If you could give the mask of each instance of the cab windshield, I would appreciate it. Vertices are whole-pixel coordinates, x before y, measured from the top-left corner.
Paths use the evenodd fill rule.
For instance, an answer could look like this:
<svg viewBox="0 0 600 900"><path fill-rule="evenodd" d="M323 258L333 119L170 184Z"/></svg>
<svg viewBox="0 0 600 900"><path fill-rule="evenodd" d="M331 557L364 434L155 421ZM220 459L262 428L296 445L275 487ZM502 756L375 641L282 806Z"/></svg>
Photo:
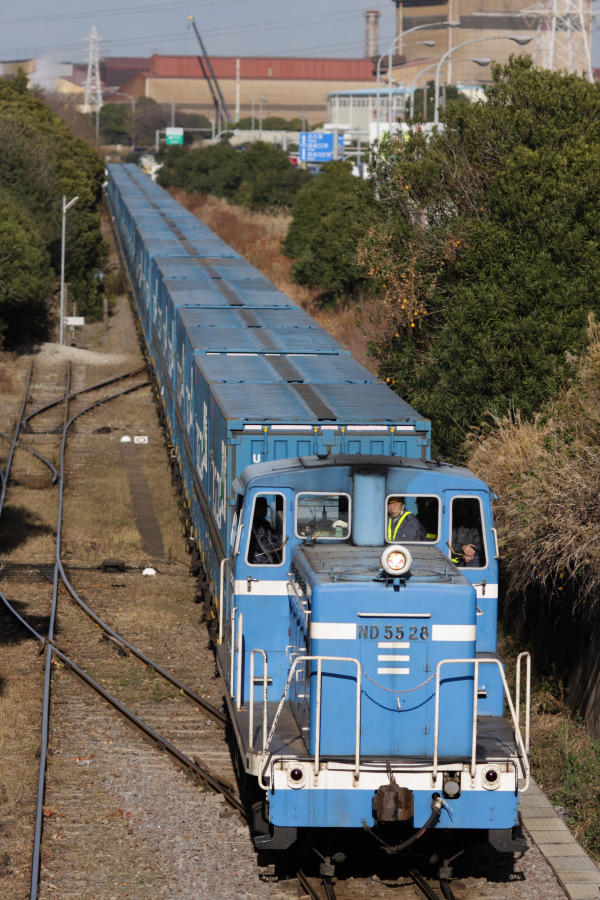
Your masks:
<svg viewBox="0 0 600 900"><path fill-rule="evenodd" d="M308 539L331 540L347 539L350 534L350 498L348 494L339 493L302 493L297 496L296 503L296 509L295 532L297 537Z"/></svg>

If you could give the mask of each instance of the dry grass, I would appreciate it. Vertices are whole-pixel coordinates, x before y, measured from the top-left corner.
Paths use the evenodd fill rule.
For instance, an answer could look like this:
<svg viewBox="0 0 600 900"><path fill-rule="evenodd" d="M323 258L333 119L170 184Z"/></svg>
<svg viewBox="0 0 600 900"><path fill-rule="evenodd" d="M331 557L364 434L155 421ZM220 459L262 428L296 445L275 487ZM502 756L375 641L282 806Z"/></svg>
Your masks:
<svg viewBox="0 0 600 900"><path fill-rule="evenodd" d="M255 212L230 204L226 200L201 194L188 194L183 189L171 188L170 193L183 205L203 221L224 240L252 264L310 315L351 353L360 362L372 371L376 371L376 361L368 355L365 334L361 324L362 314L358 307L342 304L324 310L319 304L318 292L294 283L291 278L292 261L282 253L281 244L287 233L292 217L283 213L272 214Z"/></svg>
<svg viewBox="0 0 600 900"><path fill-rule="evenodd" d="M38 758L40 702L43 682L43 672L36 641L9 641L10 622L3 616L5 632L1 650L0 679L0 755L6 765L0 766L0 897L19 897L26 896L32 845L35 802L35 787L39 764Z"/></svg>
<svg viewBox="0 0 600 900"><path fill-rule="evenodd" d="M488 433L472 437L470 466L499 493L496 516L505 582L503 592L504 619L513 630L520 631L536 649L535 656L547 670L534 676L531 743L533 775L560 811L572 832L594 858L600 861L600 744L589 735L584 721L572 713L573 701L585 706L587 694L572 698L555 672L556 667L578 668L581 658L591 660L589 638L596 628L599 614L600 554L600 328L590 318L587 351L581 355L572 384L531 423L518 417L492 420ZM506 641L501 653L514 657L516 641ZM582 667L579 681L591 680L595 675Z"/></svg>
<svg viewBox="0 0 600 900"><path fill-rule="evenodd" d="M507 580L507 600L514 603L529 592L544 596L548 601L571 604L571 611L589 617L597 611L600 590L600 327L590 319L588 351L581 358L573 384L533 422L524 422L517 414L511 419L495 420L487 435L472 438L470 465L501 496L495 512Z"/></svg>
<svg viewBox="0 0 600 900"><path fill-rule="evenodd" d="M598 802L600 795L600 743L590 737L582 720L574 715L569 707L563 684L554 674L542 676L533 667L530 740L532 775L548 797L575 837L596 861L600 863L600 806ZM506 671L513 691L514 683L512 678L517 655L523 648L520 639L503 635L499 641L499 651L506 663Z"/></svg>
<svg viewBox="0 0 600 900"><path fill-rule="evenodd" d="M0 354L0 393L7 395L12 394L15 388L14 385L13 375L16 359L16 355L11 353L4 352Z"/></svg>

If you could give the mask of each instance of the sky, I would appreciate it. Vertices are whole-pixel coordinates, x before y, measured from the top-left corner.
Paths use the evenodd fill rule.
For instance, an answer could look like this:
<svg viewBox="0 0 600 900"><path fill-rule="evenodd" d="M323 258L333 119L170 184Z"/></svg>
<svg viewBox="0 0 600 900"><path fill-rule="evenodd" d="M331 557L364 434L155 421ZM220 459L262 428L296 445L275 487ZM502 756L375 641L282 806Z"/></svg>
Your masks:
<svg viewBox="0 0 600 900"><path fill-rule="evenodd" d="M188 27L187 16L193 15L209 55L243 56L264 55L314 57L363 57L365 53L365 9L380 9L380 51L385 52L393 39L395 6L392 0L370 3L353 0L206 0L122 0L121 6L114 0L64 0L61 4L46 0L22 0L16 5L2 4L0 11L0 60L47 57L55 61L86 62L88 57L89 36L94 25L101 40L100 56L148 56L155 52L162 54L197 55L197 44L193 31ZM595 26L591 64L600 66L600 30ZM593 8L598 11L600 25L600 0L594 0ZM530 5L532 0L524 0L524 6Z"/></svg>

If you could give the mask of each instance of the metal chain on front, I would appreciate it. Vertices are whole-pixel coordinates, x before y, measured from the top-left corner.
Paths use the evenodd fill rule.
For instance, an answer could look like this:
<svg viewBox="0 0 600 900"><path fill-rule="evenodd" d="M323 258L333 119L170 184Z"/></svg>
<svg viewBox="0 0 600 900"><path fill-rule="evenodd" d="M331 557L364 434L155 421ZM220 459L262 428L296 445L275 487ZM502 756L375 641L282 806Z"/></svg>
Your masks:
<svg viewBox="0 0 600 900"><path fill-rule="evenodd" d="M386 692L394 694L406 694L414 692L420 689L429 683L435 677L436 673L432 673L427 679L420 684L410 689L398 690L390 689L376 682L362 669L362 676L372 683L375 686Z"/></svg>

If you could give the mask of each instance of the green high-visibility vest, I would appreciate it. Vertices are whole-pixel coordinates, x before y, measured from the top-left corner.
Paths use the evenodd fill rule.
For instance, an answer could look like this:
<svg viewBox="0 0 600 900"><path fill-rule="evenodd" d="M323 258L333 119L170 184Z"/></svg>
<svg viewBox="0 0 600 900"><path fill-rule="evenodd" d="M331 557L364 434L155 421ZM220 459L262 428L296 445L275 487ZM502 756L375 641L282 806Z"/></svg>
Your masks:
<svg viewBox="0 0 600 900"><path fill-rule="evenodd" d="M394 541L400 527L403 522L408 516L412 514L408 509L400 516L392 535L392 517L389 517L388 520L387 537L389 541Z"/></svg>

